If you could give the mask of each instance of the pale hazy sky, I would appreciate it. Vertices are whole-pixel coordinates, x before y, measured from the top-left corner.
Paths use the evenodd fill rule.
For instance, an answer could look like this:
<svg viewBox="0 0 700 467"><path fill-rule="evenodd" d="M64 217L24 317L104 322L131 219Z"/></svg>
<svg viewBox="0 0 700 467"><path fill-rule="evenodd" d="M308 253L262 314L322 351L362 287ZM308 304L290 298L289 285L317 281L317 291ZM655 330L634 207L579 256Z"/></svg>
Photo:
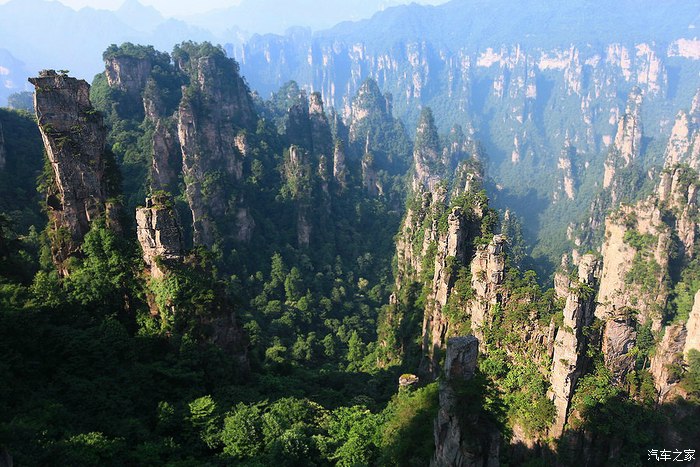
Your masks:
<svg viewBox="0 0 700 467"><path fill-rule="evenodd" d="M166 16L186 16L204 12L219 8L223 8L237 5L242 0L139 0L141 4L153 6ZM76 9L88 6L97 9L118 9L124 2L124 0L54 0ZM444 3L448 0L388 0L384 2L388 5L413 2L425 4L437 4ZM6 3L11 0L0 0L0 4ZM279 0L282 1L292 2L295 0ZM361 2L363 0L348 0Z"/></svg>
<svg viewBox="0 0 700 467"><path fill-rule="evenodd" d="M174 16L194 14L208 11L213 9L233 6L238 4L241 0L138 0L144 5L151 5L167 16ZM52 0L58 1L77 10L87 6L97 9L109 9L113 10L119 8L124 2L124 0ZM0 4L6 3L10 0L0 0Z"/></svg>

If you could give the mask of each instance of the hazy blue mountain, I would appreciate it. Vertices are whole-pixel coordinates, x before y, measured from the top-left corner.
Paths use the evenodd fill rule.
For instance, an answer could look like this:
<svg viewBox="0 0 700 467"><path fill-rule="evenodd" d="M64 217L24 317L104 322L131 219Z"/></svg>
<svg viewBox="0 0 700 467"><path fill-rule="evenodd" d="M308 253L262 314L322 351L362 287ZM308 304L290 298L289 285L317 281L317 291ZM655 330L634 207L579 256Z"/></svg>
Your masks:
<svg viewBox="0 0 700 467"><path fill-rule="evenodd" d="M218 34L224 33L230 29L238 29L252 33L283 33L289 28L295 26L306 27L316 30L329 28L342 21L352 21L368 18L378 11L388 7L402 3L397 0L362 0L350 2L342 0L299 0L292 2L280 2L276 0L242 0L239 5L221 9L185 18L187 22L210 30Z"/></svg>
<svg viewBox="0 0 700 467"><path fill-rule="evenodd" d="M370 19L354 23L344 23L318 34L319 37L362 41L380 47L392 42L417 38L439 45L445 44L454 47L468 46L474 49L516 42L524 45L548 47L573 43L608 43L616 41L666 40L682 31L692 35L695 26L700 26L700 4L690 0L648 1L621 0L613 2L594 0L570 0L553 7L551 2L540 0L524 0L516 3L508 0L453 0L442 5L435 6L414 4L398 6L379 12Z"/></svg>
<svg viewBox="0 0 700 467"><path fill-rule="evenodd" d="M10 94L23 91L29 89L29 83L26 82L26 76L28 76L29 72L24 63L13 56L8 50L0 48L0 102L4 102Z"/></svg>
<svg viewBox="0 0 700 467"><path fill-rule="evenodd" d="M625 114L627 95L637 87L643 92L642 116L644 132L643 163L651 165L661 157L660 142L669 135L678 109L687 107L698 89L700 68L700 44L696 32L700 22L700 2L686 0L613 2L574 0L555 6L543 0L527 0L515 3L505 0L456 0L437 6L410 4L387 9L364 21L343 23L318 33L291 31L284 35L254 35L242 48L228 47L241 64L241 70L253 89L265 97L291 78L307 89L320 92L327 106L332 105L347 117L351 100L367 77L376 80L382 92L391 94L394 113L414 129L423 107L431 107L440 130L446 131L456 122L471 130L482 143L490 157L490 173L498 188L493 194L500 206L509 206L525 218L539 218L544 226L560 224L562 219L574 219L591 201L587 198L600 177L593 169L615 138L619 118ZM560 153L568 146L575 148L571 163L579 175L572 178L578 192L563 197L557 188L561 170ZM564 244L562 229L555 233L539 231L541 237Z"/></svg>
<svg viewBox="0 0 700 467"><path fill-rule="evenodd" d="M165 50L171 50L174 44L187 40L207 40L216 42L217 38L208 32L189 25L179 20L163 18L155 9L141 5L137 0L129 0L117 11L100 10L86 8L76 11L60 3L43 0L12 0L0 6L0 44L17 59L23 61L30 73L24 74L22 81L29 75L46 68L67 69L75 76L91 80L94 75L103 69L101 54L110 44L128 42L151 44ZM0 55L0 66L8 68L9 61ZM0 104L4 103L4 98L0 97Z"/></svg>
<svg viewBox="0 0 700 467"><path fill-rule="evenodd" d="M184 19L166 18L155 8L141 4L138 0L127 0L115 11L86 8L76 11L56 1L42 0L12 0L0 6L0 44L17 59L23 61L32 73L44 68L67 69L74 75L89 80L102 69L101 53L109 44L128 42L153 45L161 50L171 50L175 44L188 40L239 45L252 33L265 32L283 32L295 25L315 29L328 28L342 20L366 18L382 8L399 3L398 0L365 0L358 2L303 0L298 2L282 3L272 0L243 0L240 5ZM9 68L10 62L1 57L0 66ZM0 92L0 105L5 103L4 95Z"/></svg>
<svg viewBox="0 0 700 467"><path fill-rule="evenodd" d="M137 31L148 32L152 31L165 21L165 19L160 12L151 6L142 5L138 0L125 0L121 7L115 11L115 14L121 21Z"/></svg>
<svg viewBox="0 0 700 467"><path fill-rule="evenodd" d="M593 49L619 43L629 46L644 42L652 44L664 53L671 43L680 38L693 39L696 26L700 26L700 4L690 0L650 1L639 2L627 0L612 2L585 0L569 1L554 9L544 0L526 0L515 4L507 0L454 0L438 6L411 4L389 8L366 20L340 23L332 28L311 34L290 31L283 35L256 35L247 41L244 49L228 46L241 62L243 71L254 88L265 94L274 91L287 79L292 78L315 89L322 89L321 76L333 81L337 93L352 95L367 74L376 73L380 56L390 60L408 44L416 44L423 52L440 60L445 59L444 53L473 53L515 45L528 50L576 47ZM357 82L345 91L345 79L350 76ZM325 94L327 100L339 105L343 102ZM331 64L322 60L330 53L335 59ZM356 59L366 62L362 65L352 63ZM390 68L385 62L383 74ZM429 71L433 73L441 71L432 67ZM383 76L377 76L378 82L383 83ZM367 58L367 54L372 54L375 61Z"/></svg>

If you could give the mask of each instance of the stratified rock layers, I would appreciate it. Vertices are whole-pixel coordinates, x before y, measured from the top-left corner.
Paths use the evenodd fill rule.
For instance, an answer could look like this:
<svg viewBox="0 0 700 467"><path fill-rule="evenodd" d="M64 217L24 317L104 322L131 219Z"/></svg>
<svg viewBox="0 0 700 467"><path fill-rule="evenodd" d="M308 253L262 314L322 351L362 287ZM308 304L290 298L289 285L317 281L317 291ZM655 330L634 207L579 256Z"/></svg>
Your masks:
<svg viewBox="0 0 700 467"><path fill-rule="evenodd" d="M569 404L578 379L584 371L585 349L587 342L583 332L585 327L590 325L594 317L596 277L598 270L598 262L593 255L584 255L579 262L578 276L574 279L569 279L562 273L558 274L555 282L566 287L556 292L567 301L563 311L563 325L558 328L555 338L550 382L551 386L551 397L554 403L556 411L555 421L549 432L554 436L561 436L568 417Z"/></svg>
<svg viewBox="0 0 700 467"><path fill-rule="evenodd" d="M87 82L56 73L51 69L40 73L39 77L28 79L35 87L35 108L39 126L47 154L53 170L53 180L48 189L47 201L52 232L55 237L52 242L53 259L62 275L68 273L64 264L69 257L77 252L83 238L90 228L90 223L105 211L106 192L104 158L106 131L101 117L92 106L89 100L89 86Z"/></svg>
<svg viewBox="0 0 700 467"><path fill-rule="evenodd" d="M444 377L439 384L439 408L434 427L434 433L436 452L430 466L441 467L466 466L499 466L499 438L496 432L488 444L471 436L467 427L478 422L475 418L475 414L467 416L460 416L463 412L460 408L464 396L460 393L475 375L479 350L479 341L472 335L464 337L454 337L447 341L444 369Z"/></svg>
<svg viewBox="0 0 700 467"><path fill-rule="evenodd" d="M178 222L176 213L167 200L160 199L154 200L149 198L146 202L146 207L136 209L137 236L142 249L144 262L151 270L151 275L155 278L163 278L165 271L159 263L182 259L184 247L180 226Z"/></svg>

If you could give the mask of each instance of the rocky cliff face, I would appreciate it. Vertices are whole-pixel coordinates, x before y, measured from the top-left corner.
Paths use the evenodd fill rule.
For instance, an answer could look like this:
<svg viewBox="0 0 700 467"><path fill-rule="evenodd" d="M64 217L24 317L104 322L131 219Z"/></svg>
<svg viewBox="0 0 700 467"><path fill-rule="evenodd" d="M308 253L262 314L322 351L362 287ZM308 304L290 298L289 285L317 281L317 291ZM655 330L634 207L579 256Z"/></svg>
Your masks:
<svg viewBox="0 0 700 467"><path fill-rule="evenodd" d="M683 358L683 351L687 336L687 332L684 323L675 323L665 327L663 336L657 344L654 355L651 360L650 371L654 379L654 383L658 393L658 397L661 402L665 401L667 395L672 388L674 383L679 382L680 374L672 368L682 366Z"/></svg>
<svg viewBox="0 0 700 467"><path fill-rule="evenodd" d="M557 163L558 173L558 179L556 187L552 197L553 202L556 202L560 199L574 200L576 196L576 179L574 171L574 163L576 155L576 149L567 141L562 151Z"/></svg>
<svg viewBox="0 0 700 467"><path fill-rule="evenodd" d="M613 184L617 171L628 167L639 155L641 144L642 134L641 113L642 93L639 88L634 88L629 95L625 112L619 119L614 141L607 158L605 162L605 170L603 182L603 188L612 190L612 205L616 204L619 198L619 194Z"/></svg>
<svg viewBox="0 0 700 467"><path fill-rule="evenodd" d="M696 170L700 169L700 91L699 89L694 98L689 112L684 111L680 111L677 115L667 146L665 156L666 167L673 166L680 163L686 163Z"/></svg>
<svg viewBox="0 0 700 467"><path fill-rule="evenodd" d="M415 124L419 117L417 110L425 106L442 107L437 119L444 125L455 121L478 122L478 129L485 135L487 128L500 130L485 141L498 161L517 155L512 162L521 164L545 151L555 155L563 146L567 130L572 143L583 154L594 154L612 145L618 120L625 106L624 96L636 85L647 98L651 106L660 109L666 97L673 97L677 109L688 98L688 88L695 85L690 78L682 78L679 83L668 78L668 65L672 60L675 66L694 68L694 55L686 50L639 40L635 43L612 42L595 46L586 43L539 47L514 41L483 45L478 48L467 44L459 46L450 41L450 47L396 31L397 38L380 47L365 42L360 34L353 39L328 35L299 40L284 39L271 45L269 37L252 40L235 52L246 74L257 89L267 92L277 89L283 81L292 78L310 89L319 90L326 103L345 109L348 117L352 96L364 85L363 80L369 76L380 84L382 91L393 94L392 106L408 124ZM667 120L674 117L664 108L663 115L648 124L649 135L669 130ZM300 67L272 59L270 48L287 57L299 57ZM544 135L536 126L537 121L549 126ZM679 84L684 96L677 95L670 88ZM554 168L557 162L556 157L549 159L549 167Z"/></svg>
<svg viewBox="0 0 700 467"><path fill-rule="evenodd" d="M311 207L310 202L312 195L311 184L311 180L314 174L311 160L313 156L303 148L299 146L292 145L289 149L285 158L284 167L284 177L290 189L290 197L295 201L297 213L297 242L300 247L304 247L309 245L311 234L310 213Z"/></svg>
<svg viewBox="0 0 700 467"><path fill-rule="evenodd" d="M112 56L105 58L105 73L109 86L125 93L133 99L140 100L143 91L150 76L153 64L151 58L145 55L143 58L127 55L121 55L119 56Z"/></svg>
<svg viewBox="0 0 700 467"><path fill-rule="evenodd" d="M479 350L479 341L473 336L455 337L448 340L444 368L444 379L440 380L439 391L439 409L437 418L435 422L434 434L436 450L431 466L439 467L460 466L499 466L499 446L500 440L497 433L493 433L485 444L469 430L470 426L478 423L477 417L473 415L468 418L459 415L462 403L460 391L474 376L476 369Z"/></svg>
<svg viewBox="0 0 700 467"><path fill-rule="evenodd" d="M143 260L148 269L147 274L151 284L166 280L172 275L178 283L178 276L186 270L197 268L196 264L188 264L189 260L185 255L182 231L170 197L159 194L146 200L146 206L136 210L136 234L141 247ZM238 357L241 370L248 371L248 360L246 354L247 339L237 319L228 295L215 287L212 292L213 296L206 306L201 309L196 317L196 328L206 339ZM178 303L175 297L167 296L156 297L163 293L152 288L146 291L146 297L153 316L159 316L163 321L172 320L179 314L191 314L188 303ZM197 275L206 276L207 271L196 271Z"/></svg>
<svg viewBox="0 0 700 467"><path fill-rule="evenodd" d="M308 113L310 124L310 130L312 141L312 147L313 151L319 159L324 158L329 160L333 152L334 144L328 119L325 113L322 99L320 93L311 93L308 104Z"/></svg>
<svg viewBox="0 0 700 467"><path fill-rule="evenodd" d="M416 136L413 154L414 172L413 170L412 188L414 192L422 191L433 192L440 180L445 177L446 164L440 144L437 130L432 113L427 107L422 113L419 123L416 130Z"/></svg>
<svg viewBox="0 0 700 467"><path fill-rule="evenodd" d="M158 52L151 47L123 45L120 49L111 47L105 54L105 74L109 87L122 93L120 104L130 109L132 113L121 117L133 120L136 106L143 110L144 119L143 126L151 140L152 154L150 173L150 186L143 188L151 192L163 191L176 195L179 190L178 184L184 181L186 197L191 211L193 241L210 247L217 239L225 237L246 243L250 240L255 223L241 194L234 199L227 199L228 186L242 182L250 144L245 133L254 127L257 120L248 88L238 73L238 64L226 57L221 50L206 44L185 43L177 47L173 54L174 66L169 55ZM223 234L219 226L225 223L226 227Z"/></svg>
<svg viewBox="0 0 700 467"><path fill-rule="evenodd" d="M413 166L411 182L412 202L408 205L396 243L398 273L396 277L396 289L393 297L394 301L419 284L427 291L422 317L422 335L420 373L431 378L437 377L440 371L440 360L447 338L469 330L469 320L474 318L473 314L486 313L489 307L481 302L493 300L490 279L502 282L505 263L503 253L503 238L497 235L492 242L492 256L485 252L488 247L474 247L475 238L481 233L481 223L488 209L488 200L480 194L483 181L480 146L465 135L460 127L453 127L444 144L440 142L430 109L424 109L417 131L413 154ZM478 273L477 283L489 282L473 302L467 297L473 284L470 280L475 266L483 255L489 256L483 266L489 270ZM392 303L400 308L413 305ZM455 173L447 174L453 167ZM481 275L490 275L488 280ZM500 266L500 277L496 270Z"/></svg>
<svg viewBox="0 0 700 467"><path fill-rule="evenodd" d="M149 80L143 96L143 103L146 121L152 126L152 151L153 155L150 172L150 187L152 191L161 190L172 193L176 192L178 179L182 171L182 154L177 129L177 115L168 114L168 110L161 96L161 91L154 80Z"/></svg>
<svg viewBox="0 0 700 467"><path fill-rule="evenodd" d="M392 114L388 96L383 96L375 80L368 79L359 87L351 103L349 103L345 110L346 116L350 122L349 133L350 143L365 143L372 129L371 126L377 121L390 121L392 118Z"/></svg>
<svg viewBox="0 0 700 467"><path fill-rule="evenodd" d="M595 196L591 204L587 221L578 226L577 238L572 238L573 230L568 233L569 238L581 249L597 249L600 244L600 237L605 227L606 217L609 210L616 209L621 202L629 202L634 199L636 191L641 189L642 170L640 162L635 162L640 156L642 137L642 130L641 107L643 95L639 87L634 87L628 96L625 112L620 117L617 112L611 112L610 122L617 122L617 128L614 141L610 144L604 164L604 170L602 191ZM574 253L574 260L578 257L578 248Z"/></svg>
<svg viewBox="0 0 700 467"><path fill-rule="evenodd" d="M599 270L598 260L592 255L584 255L579 262L577 275L573 279L564 272L559 272L555 278L555 286L557 295L567 301L564 308L562 325L557 329L553 349L553 354L550 381L551 387L550 394L555 406L556 412L555 420L549 432L553 437L559 437L563 432L567 419L572 396L578 379L586 369L585 365L587 341L583 332L585 327L590 325L594 319L595 297L595 292Z"/></svg>
<svg viewBox="0 0 700 467"><path fill-rule="evenodd" d="M104 158L106 131L100 115L92 106L89 99L89 86L87 82L59 74L52 70L44 70L38 77L28 79L35 87L35 109L46 152L53 169L53 181L47 194L51 230L56 237L52 243L53 259L62 275L69 274L64 264L67 259L78 252L79 247L93 220L105 212L106 191Z"/></svg>
<svg viewBox="0 0 700 467"><path fill-rule="evenodd" d="M138 161L139 169L150 162L150 178L142 169L137 175L143 178L129 188L149 192L145 207L136 208L136 232L145 265L145 294L152 316L160 318L162 327L169 333L184 325L195 335L239 356L242 369L247 368L246 350L247 340L235 313L228 293L217 281L215 273L204 265L197 250L185 252L193 233L195 245L211 246L216 240L250 242L255 224L241 193L251 145L247 135L257 121L248 89L238 72L238 66L219 49L207 44L185 43L176 47L172 57L148 47L125 44L120 47L112 46L105 53L105 78L95 82L110 87L107 111L124 160L120 160L126 173L131 169L127 157L134 158L133 152L142 153L150 140L151 154L140 154L145 162ZM179 215L190 216L176 208L175 199L184 193L194 224L181 228ZM195 289L208 290L212 293L205 303L197 303L197 298L188 296L193 291L181 285L187 282ZM123 132L124 128L139 128L140 135L125 138Z"/></svg>
<svg viewBox="0 0 700 467"><path fill-rule="evenodd" d="M314 226L319 230L325 230L331 210L331 179L333 178L341 191L346 185L345 153L341 143L334 144L332 132L319 95L314 92L309 99L303 92L294 98L298 101L287 110L285 139L290 146L283 166L284 189L294 202L297 220L297 244L302 247L307 247L311 241L312 236L321 232L312 232ZM332 169L330 163L331 159L333 163Z"/></svg>
<svg viewBox="0 0 700 467"><path fill-rule="evenodd" d="M499 38L495 43L476 42L459 45L455 42L469 33L461 29L444 44L405 30L395 30L393 35L381 35L380 46L364 38L366 22L352 35L350 25L336 36L332 33L300 39L291 37L254 39L235 52L250 82L262 92L270 92L292 76L304 88L319 91L325 103L343 109L343 116L365 117L355 105L352 97L358 90L363 94L367 76L377 83L377 95L392 94L391 104L396 114L413 127L420 119L420 109L431 106L438 126L444 133L455 120L473 126L491 156L491 176L506 192L525 193L530 188L544 199L554 194L559 204L590 202L590 174L598 170L598 155L614 148L617 156L606 165L604 180L610 187L615 202L623 200L626 190L611 181L628 165L627 159L653 147L641 143L641 120L623 116L634 114L635 109L627 106L626 98L631 91L644 96L644 138L665 137L671 129L676 109L687 104L698 86L691 77L696 75L696 41L670 40L668 47L650 38L573 43L567 33L565 43L535 46L528 40ZM510 203L510 208L521 217L539 216L542 212L525 196ZM601 202L598 211L591 221L599 227L594 240L582 239L582 251L597 247L608 205ZM579 222L578 209L546 206L546 215L569 218L564 222ZM576 149L576 157L569 159L560 156L567 142ZM364 142L364 134L357 127L350 133ZM383 107L383 98L374 98L375 108ZM676 80L678 68L689 71ZM298 60L273 60L276 55Z"/></svg>
<svg viewBox="0 0 700 467"><path fill-rule="evenodd" d="M416 280L423 270L422 258L426 256L431 243L436 240L437 232L437 223L432 221L439 203L433 205L433 193L421 193L416 196L415 206L408 208L396 243L398 266L398 273L396 277L397 288Z"/></svg>
<svg viewBox="0 0 700 467"><path fill-rule="evenodd" d="M474 157L461 161L457 167L455 173L455 179L452 196L457 197L469 193L475 193L483 190L483 170L478 151L475 147Z"/></svg>
<svg viewBox="0 0 700 467"><path fill-rule="evenodd" d="M376 197L383 194L384 189L378 177L377 170L375 164L375 159L372 153L366 152L361 161L362 177L362 182L363 188L366 194L372 197Z"/></svg>
<svg viewBox="0 0 700 467"><path fill-rule="evenodd" d="M439 372L439 356L449 335L455 335L467 329L466 323L450 318L448 314L461 314L462 298L458 296L471 286L466 272L475 252L474 240L480 231L482 217L487 209L488 200L478 194L482 187L483 175L478 144L465 137L459 127L454 129L444 148L440 144L430 110L426 109L418 129L420 134L415 143L412 177L412 200L409 204L396 240L397 266L396 285L391 307L412 308L415 304L399 302L407 299L406 294L417 287L424 287L428 290L422 315L422 359L419 370L430 377L436 377ZM441 183L449 167L456 167L449 191L447 181ZM460 293L453 292L459 279L461 280ZM396 322L390 326L400 328L403 324Z"/></svg>
<svg viewBox="0 0 700 467"><path fill-rule="evenodd" d="M192 214L195 243L211 246L222 234L217 228L214 220L222 218L231 203L237 208L243 208L242 200L227 200L224 194L223 187L225 183L238 182L242 179L244 160L247 155L247 146L243 130L252 128L257 120L248 88L238 73L237 64L224 56L222 51L191 50L191 53L176 58L178 67L189 76L190 82L178 107L178 133L182 154L182 163L187 197ZM235 227L239 237L244 236L242 232L250 228L253 219L247 218L243 224Z"/></svg>
<svg viewBox="0 0 700 467"><path fill-rule="evenodd" d="M333 176L337 185L342 192L347 186L347 173L345 147L341 141L336 142L333 154Z"/></svg>
<svg viewBox="0 0 700 467"><path fill-rule="evenodd" d="M492 312L493 307L502 305L502 296L505 271L505 252L504 248L506 239L500 235L495 235L489 244L479 246L471 264L471 285L475 292L475 296L469 304L472 327L477 338L483 339L483 328L491 324Z"/></svg>
<svg viewBox="0 0 700 467"><path fill-rule="evenodd" d="M456 280L459 266L468 264L468 256L471 252L468 248L470 221L469 216L459 207L454 207L447 217L447 232L438 234L431 290L427 297L423 323L423 353L425 360L423 364L424 372L437 376L439 369L439 350L444 348L449 324L448 317L444 312Z"/></svg>
<svg viewBox="0 0 700 467"><path fill-rule="evenodd" d="M374 80L368 79L362 84L352 102L347 105L344 112L349 125L347 135L350 152L361 155L361 181L366 193L372 196L380 196L385 194L385 188L392 183L387 177L405 173L408 169L408 162L404 159L409 150L408 146L409 142L402 123L392 116L391 98L387 95L382 95L377 84ZM379 174L385 172L384 176Z"/></svg>
<svg viewBox="0 0 700 467"><path fill-rule="evenodd" d="M174 191L179 175L182 169L181 151L178 139L175 125L169 120L158 118L152 118L151 120L155 125L152 139L153 157L151 169L151 187L152 191L163 190L170 192Z"/></svg>
<svg viewBox="0 0 700 467"><path fill-rule="evenodd" d="M636 87L630 92L624 115L619 120L613 145L613 149L617 151L624 160L625 164L629 164L633 160L639 155L642 136L641 113L641 107L643 94L640 88Z"/></svg>
<svg viewBox="0 0 700 467"><path fill-rule="evenodd" d="M156 198L147 198L145 207L136 209L137 237L142 249L143 260L150 269L151 276L158 279L164 278L168 261L181 261L184 256L184 246L181 228L177 219L177 215L172 206L172 201L166 197L161 196Z"/></svg>
<svg viewBox="0 0 700 467"><path fill-rule="evenodd" d="M661 175L661 180L657 188L658 199L666 208L670 209L675 222L675 232L682 245L682 252L687 259L694 258L696 249L695 243L698 236L698 227L697 222L698 208L697 204L698 190L697 172L682 165L665 168Z"/></svg>
<svg viewBox="0 0 700 467"><path fill-rule="evenodd" d="M606 219L606 239L602 249L603 265L598 296L599 305L596 309L596 317L605 321L603 336L603 351L606 363L619 383L631 369L635 359L630 352L635 343L636 335L636 321L643 324L651 321L653 330L660 330L662 317L661 313L669 293L668 286L663 282L667 274L671 247L671 231L663 221L661 213L654 199L650 198L634 207L622 207L617 215Z"/></svg>
<svg viewBox="0 0 700 467"><path fill-rule="evenodd" d="M693 349L700 351L700 290L695 294L693 307L686 325L686 338L683 349L684 354L686 358L690 350Z"/></svg>
<svg viewBox="0 0 700 467"><path fill-rule="evenodd" d="M665 165L659 176L655 193L633 204L616 204L615 190L623 182L617 177L617 168L606 174L607 186L613 200L598 199L598 216L602 211L601 206L611 206L616 210L605 219L605 233L602 248L602 268L594 315L602 321L601 348L606 366L610 369L617 384L624 385L626 375L641 366L634 356L639 349L637 339L641 328L647 325L656 336L655 350L647 368L645 360L643 369L652 375L661 402L668 397L678 379L683 353L695 323L691 318L687 322L668 320L676 313L672 290L682 272L695 258L698 232L697 200L698 184L697 172L692 168L694 161L692 140L696 131L694 122L696 110L679 113L666 149ZM632 93L626 115L620 120L617 137L606 164L606 171L612 167L625 168L637 157L634 149L638 144L636 135L639 95ZM553 369L557 366L556 356Z"/></svg>

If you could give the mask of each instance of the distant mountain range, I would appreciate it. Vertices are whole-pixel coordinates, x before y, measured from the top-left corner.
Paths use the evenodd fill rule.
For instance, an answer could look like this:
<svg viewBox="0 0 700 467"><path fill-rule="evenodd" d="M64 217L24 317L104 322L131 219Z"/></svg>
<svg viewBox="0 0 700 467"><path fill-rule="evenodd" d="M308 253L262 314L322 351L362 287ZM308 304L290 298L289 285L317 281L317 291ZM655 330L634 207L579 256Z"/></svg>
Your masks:
<svg viewBox="0 0 700 467"><path fill-rule="evenodd" d="M239 5L185 18L188 23L211 31L219 35L225 35L234 26L249 33L266 33L283 34L287 29L298 26L318 30L327 29L343 21L355 21L370 17L378 11L404 3L406 0L356 0L351 2L344 0L298 0L286 2L275 0L242 0ZM441 3L445 0L422 0L417 3Z"/></svg>
<svg viewBox="0 0 700 467"><path fill-rule="evenodd" d="M491 85L483 74L499 73L506 82L517 74L523 78L515 87L522 87L532 80L532 92L540 85L540 98L553 71L562 71L570 65L578 68L567 73L568 79L581 73L582 83L589 83L591 71L615 63L626 70L620 72L625 85L619 89L621 106L632 84L646 85L658 78L664 80L668 70L668 97L686 103L699 83L694 65L700 64L700 5L696 0L634 1L568 0L555 8L546 0L453 0L437 6L410 4L384 10L365 20L341 23L329 29L313 33L301 30L288 31L285 35L255 35L241 45L227 44L227 51L241 63L241 70L253 89L266 97L290 79L310 89L321 92L326 103L343 109L365 79L372 76L384 91L393 94L395 111L413 127L422 105L432 106L444 130L455 121L470 120L485 97L482 85ZM630 73L645 60L654 62L650 69L652 74L630 79ZM656 68L658 59L669 70ZM448 119L440 107L450 108ZM620 48L619 55L607 48Z"/></svg>
<svg viewBox="0 0 700 467"><path fill-rule="evenodd" d="M0 6L0 45L17 59L22 61L31 73L43 68L69 69L72 74L91 80L93 75L101 70L101 54L110 43L119 43L127 41L152 44L161 48L170 49L173 42L189 39L194 40L217 40L211 33L177 20L165 19L154 9L142 5L135 0L128 1L117 11L98 10L87 8L76 11L60 3L41 0L13 0Z"/></svg>
<svg viewBox="0 0 700 467"><path fill-rule="evenodd" d="M700 4L697 0L633 1L569 0L555 4L542 0L455 0L436 6L409 4L387 9L364 21L342 23L330 29L313 33L293 30L284 35L253 36L241 46L228 45L228 50L239 62L248 83L265 98L289 80L295 80L308 91L319 91L326 105L335 107L345 117L349 116L352 98L368 77L375 80L392 105L393 113L410 128L415 128L423 107L431 107L440 131L445 132L458 123L480 142L488 156L488 174L495 183L489 193L498 208L508 207L524 219L537 219L541 224L525 232L528 239L546 247L553 262L566 242L563 226L583 215L601 178L601 159L615 140L618 122L626 113L628 94L641 92L639 163L650 167L662 160L663 148L680 109L687 108L700 86Z"/></svg>
<svg viewBox="0 0 700 467"><path fill-rule="evenodd" d="M315 29L327 28L344 19L358 19L368 17L378 10L399 3L399 0L364 0L357 2L306 0L286 3L273 0L243 0L239 5L183 19L166 18L153 7L143 5L137 0L128 0L116 11L83 8L76 11L56 1L38 0L12 0L0 6L0 105L4 104L9 93L26 90L26 77L46 68L67 69L75 76L91 80L94 75L102 70L101 54L109 44L128 42L152 45L161 50L171 50L174 44L187 40L239 45L254 33L271 32L284 33L290 26L300 26Z"/></svg>
<svg viewBox="0 0 700 467"><path fill-rule="evenodd" d="M379 12L370 19L354 23L340 24L330 30L318 33L319 37L361 41L381 46L387 42L418 38L439 46L448 45L454 48L468 46L473 49L515 43L525 46L549 47L583 43L609 43L617 41L632 42L655 40L662 41L682 33L698 36L695 28L700 27L700 4L693 0L619 0L614 2L598 0L568 0L555 5L545 0L453 0L438 6L411 4Z"/></svg>

